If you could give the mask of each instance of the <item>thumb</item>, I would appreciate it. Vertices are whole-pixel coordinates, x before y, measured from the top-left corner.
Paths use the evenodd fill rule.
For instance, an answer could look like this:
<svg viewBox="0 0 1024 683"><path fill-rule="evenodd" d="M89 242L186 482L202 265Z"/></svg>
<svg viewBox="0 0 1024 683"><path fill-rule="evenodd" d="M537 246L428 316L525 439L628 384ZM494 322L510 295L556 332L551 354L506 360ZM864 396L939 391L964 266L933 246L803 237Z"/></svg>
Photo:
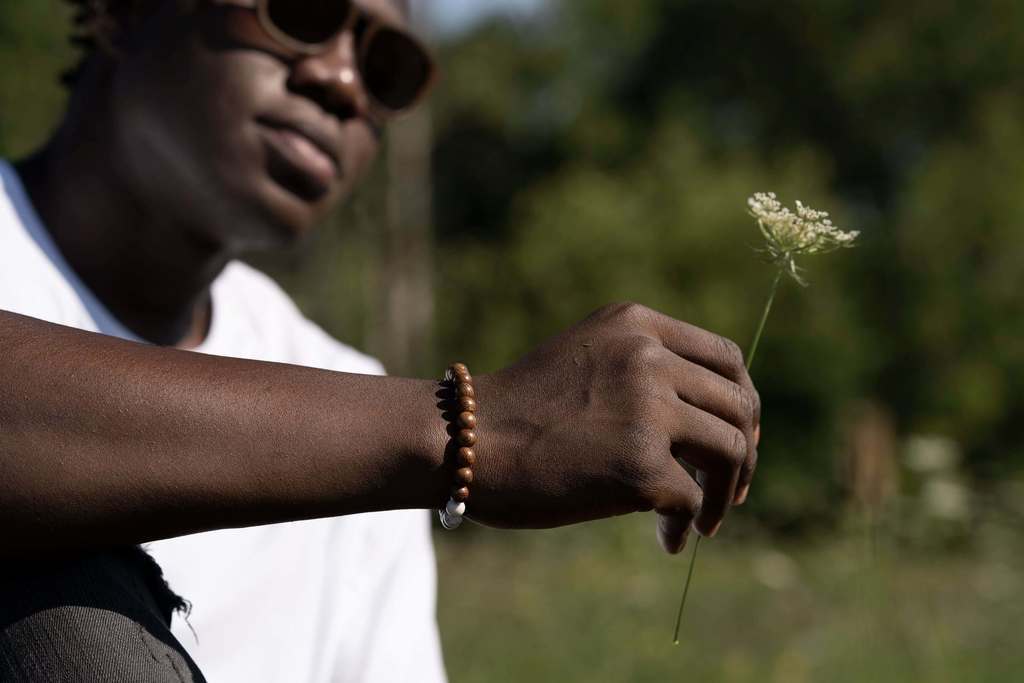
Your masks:
<svg viewBox="0 0 1024 683"><path fill-rule="evenodd" d="M681 466L673 462L669 472L661 480L662 489L658 503L657 535L660 545L667 553L678 554L685 546L692 523L700 509L703 495L700 486Z"/></svg>

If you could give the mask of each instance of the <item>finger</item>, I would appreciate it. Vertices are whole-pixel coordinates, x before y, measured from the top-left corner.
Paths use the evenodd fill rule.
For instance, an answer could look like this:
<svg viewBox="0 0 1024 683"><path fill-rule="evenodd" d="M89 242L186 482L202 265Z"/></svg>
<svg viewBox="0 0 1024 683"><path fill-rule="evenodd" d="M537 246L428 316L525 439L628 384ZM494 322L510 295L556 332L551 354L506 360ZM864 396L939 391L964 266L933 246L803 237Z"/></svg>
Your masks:
<svg viewBox="0 0 1024 683"><path fill-rule="evenodd" d="M658 478L660 490L654 504L658 514L657 533L660 544L665 551L671 554L678 554L684 547L693 521L700 508L703 495L699 485L679 464L672 460L668 464L665 474Z"/></svg>
<svg viewBox="0 0 1024 683"><path fill-rule="evenodd" d="M671 434L673 454L704 473L706 478L701 508L695 519L695 529L704 536L714 536L720 527L727 511L735 497L741 469L747 459L747 438L739 429L716 416L679 401L676 434Z"/></svg>
<svg viewBox="0 0 1024 683"><path fill-rule="evenodd" d="M745 385L750 382L742 351L736 343L726 338L690 324L672 318L656 311L650 310L650 318L655 332L664 346L677 355L707 368L722 376Z"/></svg>
<svg viewBox="0 0 1024 683"><path fill-rule="evenodd" d="M755 449L753 458L745 461L740 473L733 502L733 506L740 506L745 504L749 495L754 473L756 469L758 457L758 453Z"/></svg>
<svg viewBox="0 0 1024 683"><path fill-rule="evenodd" d="M759 421L760 411L760 398L755 390L724 377L700 365L674 355L671 363L676 392L680 399L693 406L717 416L749 435L750 449L754 449L754 431Z"/></svg>
<svg viewBox="0 0 1024 683"><path fill-rule="evenodd" d="M657 535L659 543L664 551L673 555L682 552L686 546L693 520L691 516L684 514L669 514L657 513Z"/></svg>
<svg viewBox="0 0 1024 683"><path fill-rule="evenodd" d="M758 460L758 447L760 439L761 404L759 395L748 373L739 382L743 386L756 397L756 409L754 413L754 426L753 437L746 461L741 471L734 501L734 505L742 505L746 502Z"/></svg>
<svg viewBox="0 0 1024 683"><path fill-rule="evenodd" d="M735 497L733 504L737 506L745 504L749 494L754 474L757 466L758 458L758 452L757 448L760 442L761 427L757 425L754 430L754 446L753 457L749 458L741 469Z"/></svg>
<svg viewBox="0 0 1024 683"><path fill-rule="evenodd" d="M757 441L759 437L760 397L746 376L748 387L730 380L700 365L671 354L667 354L675 360L669 360L676 383L676 392L680 399L689 404L724 420L742 431L747 441L746 457L742 466L733 505L738 505L745 501L757 462Z"/></svg>

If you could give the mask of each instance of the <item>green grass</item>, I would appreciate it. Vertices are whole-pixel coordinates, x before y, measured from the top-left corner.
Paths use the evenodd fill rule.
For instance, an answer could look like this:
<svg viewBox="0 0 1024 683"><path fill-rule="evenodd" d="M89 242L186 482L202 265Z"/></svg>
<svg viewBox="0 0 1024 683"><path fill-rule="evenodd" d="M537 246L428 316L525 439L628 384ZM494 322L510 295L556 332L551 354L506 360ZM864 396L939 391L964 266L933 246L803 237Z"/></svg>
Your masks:
<svg viewBox="0 0 1024 683"><path fill-rule="evenodd" d="M799 683L803 681L1024 681L1024 539L1010 529L993 527L975 536L969 550L925 552L882 537L872 555L862 533L776 546L753 535L736 541L728 533L703 547L678 647L671 644L672 626L689 554L668 558L657 549L651 517L638 515L589 525L545 532L503 532L477 528L436 536L440 573L439 616L451 683L578 681L596 682L745 681Z"/></svg>

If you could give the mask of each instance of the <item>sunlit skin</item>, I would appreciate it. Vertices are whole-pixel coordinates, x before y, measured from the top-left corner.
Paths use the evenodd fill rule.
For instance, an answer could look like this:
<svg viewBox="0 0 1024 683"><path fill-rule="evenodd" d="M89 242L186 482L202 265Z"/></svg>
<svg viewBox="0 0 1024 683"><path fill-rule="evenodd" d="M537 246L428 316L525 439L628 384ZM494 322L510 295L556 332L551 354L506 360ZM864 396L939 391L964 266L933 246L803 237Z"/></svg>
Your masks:
<svg viewBox="0 0 1024 683"><path fill-rule="evenodd" d="M355 67L352 33L338 35L324 54L292 59L260 31L253 14L225 4L165 1L141 24L125 27L116 41L120 56L97 55L73 93L69 111L52 141L38 154L19 166L30 194L67 260L116 315L141 337L162 344L190 347L202 341L208 320L209 286L227 261L247 251L285 246L301 238L353 191L378 152L379 140L370 119L367 97ZM294 127L316 138L331 158L328 182L295 168L287 153L310 141L295 139ZM404 14L393 0L363 0L359 6L387 22L404 26Z"/></svg>

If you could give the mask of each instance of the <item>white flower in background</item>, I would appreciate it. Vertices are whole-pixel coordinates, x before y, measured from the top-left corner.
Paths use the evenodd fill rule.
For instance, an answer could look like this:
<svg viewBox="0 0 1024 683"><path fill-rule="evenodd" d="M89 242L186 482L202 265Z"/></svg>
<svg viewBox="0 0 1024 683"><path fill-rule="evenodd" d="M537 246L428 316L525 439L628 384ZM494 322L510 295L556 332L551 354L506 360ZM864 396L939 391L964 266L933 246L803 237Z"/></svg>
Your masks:
<svg viewBox="0 0 1024 683"><path fill-rule="evenodd" d="M970 503L970 490L958 479L942 477L929 480L924 485L922 489L922 500L925 511L934 518L949 522L966 521L969 517L971 508Z"/></svg>
<svg viewBox="0 0 1024 683"><path fill-rule="evenodd" d="M798 584L800 576L799 567L787 554L774 550L767 550L756 555L752 562L752 573L757 580L768 588L779 591L791 589Z"/></svg>
<svg viewBox="0 0 1024 683"><path fill-rule="evenodd" d="M922 434L909 437L906 444L904 460L907 467L914 472L924 476L944 473L955 472L962 461L962 452L956 441L943 436Z"/></svg>
<svg viewBox="0 0 1024 683"><path fill-rule="evenodd" d="M840 248L851 247L860 233L856 231L843 231L833 224L827 212L816 210L797 201L795 213L780 203L773 192L755 194L747 200L751 216L755 218L766 241L766 251L771 261L789 274L802 285L806 284L800 276L795 258L800 255L826 253Z"/></svg>

